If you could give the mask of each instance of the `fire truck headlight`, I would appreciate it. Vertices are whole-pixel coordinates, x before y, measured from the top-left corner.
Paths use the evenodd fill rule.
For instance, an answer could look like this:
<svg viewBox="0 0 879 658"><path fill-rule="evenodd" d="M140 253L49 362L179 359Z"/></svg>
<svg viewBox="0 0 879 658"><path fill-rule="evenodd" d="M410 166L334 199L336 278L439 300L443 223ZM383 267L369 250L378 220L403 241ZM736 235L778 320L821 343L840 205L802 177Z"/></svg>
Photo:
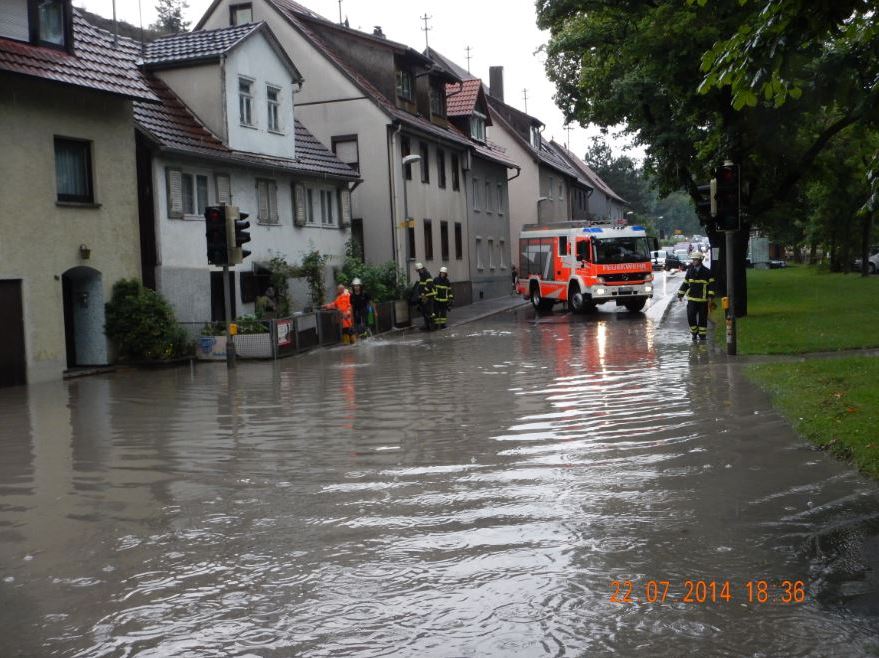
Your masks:
<svg viewBox="0 0 879 658"><path fill-rule="evenodd" d="M653 289L652 286L648 285L646 285L644 289L646 293L647 292L652 292Z"/></svg>
<svg viewBox="0 0 879 658"><path fill-rule="evenodd" d="M595 291L596 296L601 296L605 295L605 289L601 288L597 288Z"/></svg>
<svg viewBox="0 0 879 658"><path fill-rule="evenodd" d="M645 278L645 281L650 282L652 281L654 277L653 277L652 273L648 273Z"/></svg>

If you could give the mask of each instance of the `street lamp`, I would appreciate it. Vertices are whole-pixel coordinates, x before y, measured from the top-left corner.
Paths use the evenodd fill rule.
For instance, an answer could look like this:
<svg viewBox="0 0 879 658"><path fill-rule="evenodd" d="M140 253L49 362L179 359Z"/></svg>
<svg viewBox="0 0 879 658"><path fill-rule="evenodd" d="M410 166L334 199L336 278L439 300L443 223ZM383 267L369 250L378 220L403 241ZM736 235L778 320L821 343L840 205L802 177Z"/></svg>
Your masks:
<svg viewBox="0 0 879 658"><path fill-rule="evenodd" d="M409 229L408 221L410 221L408 205L408 188L406 176L406 167L413 163L421 160L421 156L416 154L412 154L402 157L402 184L403 188L404 214L403 223L406 227L407 233ZM409 271L408 262L411 257L409 241L407 238L406 243L407 254L406 259L407 263L405 268L408 285L409 279Z"/></svg>

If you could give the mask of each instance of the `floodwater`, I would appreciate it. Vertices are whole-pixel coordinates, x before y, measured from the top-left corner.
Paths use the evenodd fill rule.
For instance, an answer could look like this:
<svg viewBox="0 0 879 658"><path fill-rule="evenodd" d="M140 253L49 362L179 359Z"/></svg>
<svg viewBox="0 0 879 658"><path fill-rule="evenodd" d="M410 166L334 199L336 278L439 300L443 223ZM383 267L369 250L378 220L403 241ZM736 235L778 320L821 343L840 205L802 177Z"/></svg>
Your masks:
<svg viewBox="0 0 879 658"><path fill-rule="evenodd" d="M876 655L879 644L879 488L805 444L721 356L686 342L678 305L662 328L648 315L601 311L593 316L535 315L529 308L430 336L415 332L272 363L244 363L228 375L223 364L147 372L131 371L0 393L0 656L504 656L657 655Z"/></svg>

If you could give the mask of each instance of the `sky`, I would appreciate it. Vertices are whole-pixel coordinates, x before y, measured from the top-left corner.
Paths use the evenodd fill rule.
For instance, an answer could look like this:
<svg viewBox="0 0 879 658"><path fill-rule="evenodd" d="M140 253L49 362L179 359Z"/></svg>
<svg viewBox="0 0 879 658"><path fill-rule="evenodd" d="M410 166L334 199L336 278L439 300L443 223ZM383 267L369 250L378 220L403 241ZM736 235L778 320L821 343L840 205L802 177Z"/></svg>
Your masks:
<svg viewBox="0 0 879 658"><path fill-rule="evenodd" d="M544 72L545 56L538 50L550 36L537 28L534 0L445 0L438 2L423 0L342 0L341 11L351 27L371 33L374 26L380 25L388 38L421 51L425 48L425 23L420 17L428 15L427 38L431 47L467 69L467 45L471 48L470 72L488 82L489 66L504 66L505 102L536 117L545 124L544 136L566 145L581 158L592 141L600 133L598 127L583 128L574 124L569 133L565 128L562 114L553 101L554 87ZM141 24L138 11L142 11L143 25L147 26L156 21L155 0L116 0L117 18L135 25ZM303 5L330 20L339 21L339 0L297 0ZM113 0L73 0L74 5L106 17L113 17ZM189 8L183 13L192 28L210 5L212 0L188 0ZM617 156L625 152L631 157L641 160L640 149L629 149L629 140L623 136L609 135L607 139Z"/></svg>

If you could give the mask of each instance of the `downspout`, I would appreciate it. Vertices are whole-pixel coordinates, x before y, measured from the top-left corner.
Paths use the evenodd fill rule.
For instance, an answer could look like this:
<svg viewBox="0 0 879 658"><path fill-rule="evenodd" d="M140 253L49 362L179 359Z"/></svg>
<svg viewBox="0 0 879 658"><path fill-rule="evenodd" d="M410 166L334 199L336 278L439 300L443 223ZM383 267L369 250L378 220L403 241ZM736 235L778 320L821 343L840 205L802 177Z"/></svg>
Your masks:
<svg viewBox="0 0 879 658"><path fill-rule="evenodd" d="M392 133L389 142L388 163L390 203L391 229L391 238L393 259L397 268L401 268L399 258L397 240L397 229L396 212L397 208L396 197L395 161L396 145L402 130L402 124L398 121L393 121L392 126L396 123L396 128ZM406 270L408 283L408 264ZM405 179L402 184L405 185Z"/></svg>
<svg viewBox="0 0 879 658"><path fill-rule="evenodd" d="M225 67L226 55L221 53L220 58L220 75L222 107L222 124L224 133L223 137L223 141L228 147L229 141L228 112L227 110L228 102L226 95L226 82Z"/></svg>
<svg viewBox="0 0 879 658"><path fill-rule="evenodd" d="M518 177L521 173L521 168L519 167L515 167L516 171L515 175L509 178L506 179L508 183Z"/></svg>

